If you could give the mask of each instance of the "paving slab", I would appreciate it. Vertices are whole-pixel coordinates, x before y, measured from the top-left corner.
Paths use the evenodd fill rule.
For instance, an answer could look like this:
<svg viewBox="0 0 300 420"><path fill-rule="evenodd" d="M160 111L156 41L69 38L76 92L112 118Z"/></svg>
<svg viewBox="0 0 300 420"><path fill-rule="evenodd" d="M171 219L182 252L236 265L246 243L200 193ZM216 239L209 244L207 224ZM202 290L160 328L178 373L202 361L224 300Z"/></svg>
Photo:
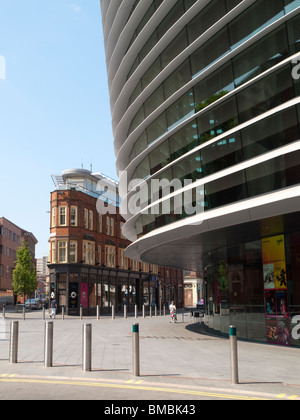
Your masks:
<svg viewBox="0 0 300 420"><path fill-rule="evenodd" d="M194 387L202 389L231 392L240 395L280 396L285 399L300 399L300 383L299 348L278 347L257 343L238 341L239 374L239 385L231 385L230 346L227 338L204 334L198 323L194 323L188 314L178 317L178 323L171 324L168 316L139 318L129 317L125 319L120 317L113 320L107 316L99 319L72 317L65 316L64 321L59 315L54 321L54 337L53 368L44 368L44 336L45 322L50 321L49 316L44 322L41 311L26 314L25 322L20 314L6 313L6 319L0 318L0 380L13 375L29 378L83 379L87 381L107 381L132 385L151 385L177 388L190 390ZM82 327L83 323L90 323L92 327L92 372L82 372ZM132 323L139 323L140 353L140 378L133 378L132 357ZM19 347L17 364L9 364L9 338L10 324L12 320L19 321Z"/></svg>

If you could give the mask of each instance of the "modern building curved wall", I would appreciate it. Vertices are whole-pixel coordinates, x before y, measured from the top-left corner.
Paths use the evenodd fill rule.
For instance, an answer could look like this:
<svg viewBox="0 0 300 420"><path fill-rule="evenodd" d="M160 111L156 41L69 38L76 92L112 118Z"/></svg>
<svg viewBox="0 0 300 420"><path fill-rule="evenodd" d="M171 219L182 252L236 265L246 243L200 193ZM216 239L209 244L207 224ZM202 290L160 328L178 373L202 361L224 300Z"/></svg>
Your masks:
<svg viewBox="0 0 300 420"><path fill-rule="evenodd" d="M219 228L225 228L293 211L298 198L300 144L299 139L299 80L292 60L298 57L300 41L300 2L288 0L214 0L210 1L190 0L129 0L117 1L101 0L115 148L121 184L124 188L122 199L129 201L138 190L126 188L133 179L148 182L149 190L140 212L133 214L125 206L123 215L127 221L124 232L134 242L128 250L130 256L145 258L152 262L158 258L172 265L197 270L202 269L198 251L189 253L190 260L180 258L183 239ZM199 204L204 210L190 216L171 207L170 214L150 214L156 203L151 195L150 184L153 179L181 180L183 189L172 194L183 195L185 179L190 179ZM170 255L161 252L167 243L178 241L180 250Z"/></svg>
<svg viewBox="0 0 300 420"><path fill-rule="evenodd" d="M235 322L240 336L272 343L299 346L300 340L293 332L294 316L300 314L300 98L300 0L101 0L102 15L117 169L120 177L121 211L126 221L123 234L133 242L126 250L130 258L198 272L204 279L204 296L208 324L227 333L229 323Z"/></svg>

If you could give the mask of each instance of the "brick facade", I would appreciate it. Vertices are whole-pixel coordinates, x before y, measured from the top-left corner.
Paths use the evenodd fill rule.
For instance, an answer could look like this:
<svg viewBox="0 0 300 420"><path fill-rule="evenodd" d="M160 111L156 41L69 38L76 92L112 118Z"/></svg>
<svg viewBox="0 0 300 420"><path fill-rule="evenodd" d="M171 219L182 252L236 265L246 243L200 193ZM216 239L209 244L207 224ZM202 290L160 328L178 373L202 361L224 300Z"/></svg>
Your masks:
<svg viewBox="0 0 300 420"><path fill-rule="evenodd" d="M118 206L114 214L108 213L104 215L99 214L96 207L98 199L75 188L70 188L65 190L56 190L51 193L49 256L50 281L49 292L56 296L59 306L64 305L70 313L77 314L82 296L82 283L86 284L89 296L88 302L84 304L84 313L93 314L99 304L103 313L109 312L112 304L116 305L116 311L123 311L124 304L128 305L130 311L136 303L141 310L142 305L168 305L170 300L176 299L178 307L183 307L183 274L182 270L156 266L130 260L124 257L124 251L130 242L122 236L121 225L126 221L120 216ZM72 292L81 297L72 305L70 305ZM107 253L111 248L114 252L113 257Z"/></svg>
<svg viewBox="0 0 300 420"><path fill-rule="evenodd" d="M2 216L0 219L0 292L9 294L12 290L12 274L15 267L15 262L17 258L17 249L21 246L23 241L26 241L32 256L33 262L35 259L35 246L37 241L33 234L19 227Z"/></svg>

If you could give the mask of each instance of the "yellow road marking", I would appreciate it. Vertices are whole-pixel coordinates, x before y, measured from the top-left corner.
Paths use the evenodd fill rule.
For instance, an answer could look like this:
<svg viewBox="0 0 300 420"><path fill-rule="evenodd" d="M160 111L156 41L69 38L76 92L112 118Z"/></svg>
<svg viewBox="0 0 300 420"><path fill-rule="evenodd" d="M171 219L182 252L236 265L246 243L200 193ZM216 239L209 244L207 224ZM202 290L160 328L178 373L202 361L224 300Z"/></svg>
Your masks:
<svg viewBox="0 0 300 420"><path fill-rule="evenodd" d="M126 381L126 383L131 384L140 384L144 382L143 380L138 380L138 381L131 379L133 380Z"/></svg>
<svg viewBox="0 0 300 420"><path fill-rule="evenodd" d="M286 394L280 394L276 396L278 397L276 398L281 398L279 399L284 398L286 397Z"/></svg>
<svg viewBox="0 0 300 420"><path fill-rule="evenodd" d="M293 395L288 398L290 400L294 400L298 398L298 395Z"/></svg>
<svg viewBox="0 0 300 420"><path fill-rule="evenodd" d="M17 379L0 378L0 382L15 383L45 384L68 385L88 387L112 388L119 389L141 390L148 391L181 394L199 396L217 398L224 399L247 400L269 400L266 398L250 397L246 396L229 394L225 394L210 392L205 392L179 389L145 386L125 385L104 383L90 382L78 381L64 380L36 379L31 379L15 378Z"/></svg>

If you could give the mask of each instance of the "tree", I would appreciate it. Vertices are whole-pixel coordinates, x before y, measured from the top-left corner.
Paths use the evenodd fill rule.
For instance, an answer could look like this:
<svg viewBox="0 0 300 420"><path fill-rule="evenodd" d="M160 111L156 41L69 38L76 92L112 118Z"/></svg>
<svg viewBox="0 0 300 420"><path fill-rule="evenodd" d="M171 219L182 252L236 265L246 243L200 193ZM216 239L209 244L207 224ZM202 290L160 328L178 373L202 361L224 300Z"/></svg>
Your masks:
<svg viewBox="0 0 300 420"><path fill-rule="evenodd" d="M27 242L23 241L22 246L18 249L17 253L17 257L16 266L13 272L13 287L15 295L24 295L24 303L25 301L25 295L29 295L33 293L37 288L37 276L30 252L29 251Z"/></svg>

